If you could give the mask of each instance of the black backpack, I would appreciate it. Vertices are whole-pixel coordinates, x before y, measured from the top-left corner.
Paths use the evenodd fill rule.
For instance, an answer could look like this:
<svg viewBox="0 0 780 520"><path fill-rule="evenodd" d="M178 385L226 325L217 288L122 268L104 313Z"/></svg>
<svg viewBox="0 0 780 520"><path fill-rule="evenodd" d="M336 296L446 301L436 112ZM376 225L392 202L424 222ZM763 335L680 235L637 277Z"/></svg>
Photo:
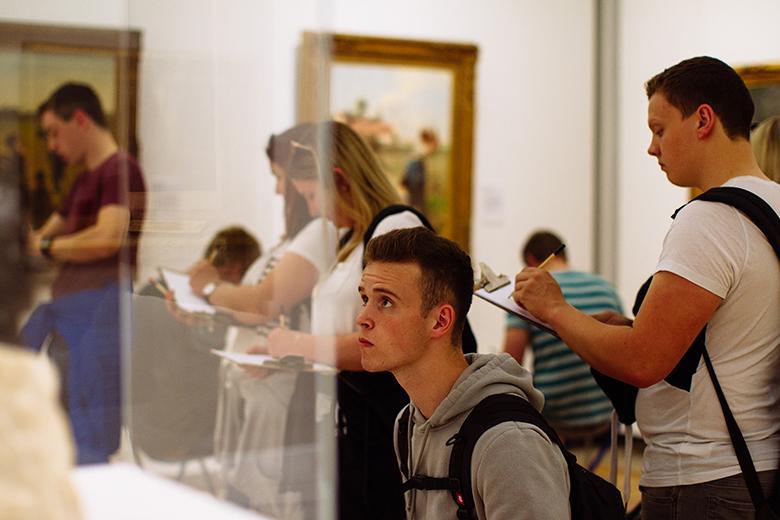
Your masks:
<svg viewBox="0 0 780 520"><path fill-rule="evenodd" d="M769 498L764 496L754 465L744 438L726 400L705 347L706 325L675 367L665 379L671 385L690 392L692 378L702 356L714 386L737 458L757 514L758 519L780 518L780 479L776 480ZM705 192L690 201L697 200L723 203L736 208L754 223L764 234L780 260L780 217L762 198L749 191L735 187L716 187ZM595 379L614 406L620 421L628 426L635 421L635 405L638 389L635 387L591 369ZM635 316L638 312L652 281L651 276L639 290L632 310ZM685 205L676 210L672 216L674 219Z"/></svg>
<svg viewBox="0 0 780 520"><path fill-rule="evenodd" d="M457 519L462 520L473 520L477 518L471 480L471 465L473 450L480 436L494 426L506 421L523 422L537 426L559 447L567 463L570 481L570 503L572 520L625 520L625 509L620 492L610 483L576 463L576 457L567 450L553 429L536 409L524 398L509 394L497 394L486 397L474 407L456 434L447 441L447 445L452 445L448 477L409 476L408 460L409 456L409 431L410 407L406 407L398 421L397 444L402 476L405 480L402 488L404 492L413 489L434 491L439 490L449 491L457 507Z"/></svg>

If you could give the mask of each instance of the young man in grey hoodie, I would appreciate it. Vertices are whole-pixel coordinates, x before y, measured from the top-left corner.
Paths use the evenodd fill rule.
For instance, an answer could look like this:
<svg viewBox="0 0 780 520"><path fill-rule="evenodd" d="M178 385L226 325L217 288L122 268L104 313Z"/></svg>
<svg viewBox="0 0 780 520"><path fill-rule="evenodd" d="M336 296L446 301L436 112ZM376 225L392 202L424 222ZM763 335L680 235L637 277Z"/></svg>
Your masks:
<svg viewBox="0 0 780 520"><path fill-rule="evenodd" d="M532 376L507 354L463 354L460 347L462 330L472 298L473 273L469 256L454 243L422 227L392 231L370 241L365 254L365 267L359 289L364 306L356 321L360 329L361 360L365 371L391 371L410 397L408 464L410 475L447 477L451 448L447 442L459 429L471 410L485 397L495 394L514 394L526 399L539 411L543 404L543 395L532 386ZM570 517L568 469L560 449L537 427L521 422L503 422L486 431L475 445L471 466L472 490L478 519L564 519ZM457 506L448 490L412 490L405 494L407 518L456 518Z"/></svg>

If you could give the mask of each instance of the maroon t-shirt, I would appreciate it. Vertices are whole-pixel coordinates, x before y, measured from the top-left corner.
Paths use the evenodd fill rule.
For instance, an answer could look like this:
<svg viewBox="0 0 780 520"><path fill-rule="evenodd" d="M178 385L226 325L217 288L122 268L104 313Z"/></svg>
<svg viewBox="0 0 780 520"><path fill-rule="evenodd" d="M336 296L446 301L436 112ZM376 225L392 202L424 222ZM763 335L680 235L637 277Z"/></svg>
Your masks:
<svg viewBox="0 0 780 520"><path fill-rule="evenodd" d="M145 212L145 184L141 170L136 160L125 152L119 152L114 154L92 171L85 171L76 178L58 212L66 224L65 235L75 233L96 224L99 210L106 205L118 204L129 208L131 214L128 234L123 246L115 255L92 262L83 263L67 262L63 263L52 288L52 297L57 298L81 290L97 288L119 279L120 262L129 268L130 273L134 275L137 257L137 247Z"/></svg>

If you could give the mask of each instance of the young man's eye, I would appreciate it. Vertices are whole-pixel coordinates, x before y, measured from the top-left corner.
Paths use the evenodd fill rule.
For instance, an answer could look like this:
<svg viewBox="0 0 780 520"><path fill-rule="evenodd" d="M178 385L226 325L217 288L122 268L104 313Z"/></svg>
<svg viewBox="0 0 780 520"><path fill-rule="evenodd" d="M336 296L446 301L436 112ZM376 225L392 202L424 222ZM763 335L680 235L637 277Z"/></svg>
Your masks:
<svg viewBox="0 0 780 520"><path fill-rule="evenodd" d="M387 308L392 306L392 301L388 298L384 297L386 298L382 298L380 305L383 307Z"/></svg>
<svg viewBox="0 0 780 520"><path fill-rule="evenodd" d="M364 295L361 294L360 296L363 306L365 306L366 305L368 301L368 297Z"/></svg>

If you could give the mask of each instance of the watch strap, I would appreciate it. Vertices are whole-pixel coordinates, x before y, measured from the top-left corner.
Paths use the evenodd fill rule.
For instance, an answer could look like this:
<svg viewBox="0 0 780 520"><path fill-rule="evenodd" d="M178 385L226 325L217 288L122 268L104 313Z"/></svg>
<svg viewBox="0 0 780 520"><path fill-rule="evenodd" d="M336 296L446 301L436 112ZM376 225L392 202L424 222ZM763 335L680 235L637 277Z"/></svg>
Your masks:
<svg viewBox="0 0 780 520"><path fill-rule="evenodd" d="M53 240L53 238L49 237L44 237L39 240L39 250L43 256L51 260L53 260L51 249Z"/></svg>

